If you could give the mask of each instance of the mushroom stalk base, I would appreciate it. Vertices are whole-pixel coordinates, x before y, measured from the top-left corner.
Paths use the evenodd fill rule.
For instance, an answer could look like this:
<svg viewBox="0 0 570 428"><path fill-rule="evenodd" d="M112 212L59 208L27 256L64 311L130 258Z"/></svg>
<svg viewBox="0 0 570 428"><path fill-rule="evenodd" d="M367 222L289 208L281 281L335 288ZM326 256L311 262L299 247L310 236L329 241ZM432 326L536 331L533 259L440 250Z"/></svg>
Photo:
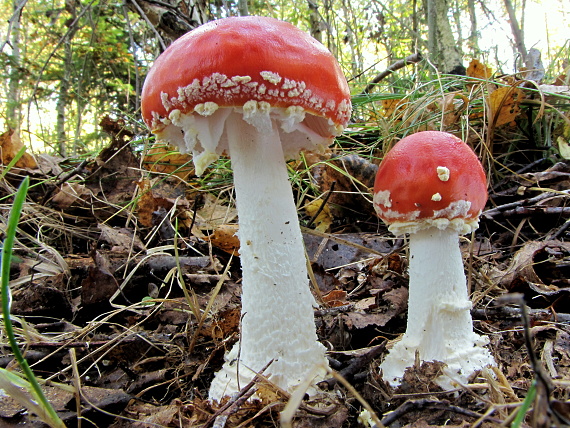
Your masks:
<svg viewBox="0 0 570 428"><path fill-rule="evenodd" d="M273 361L263 374L280 387L290 391L321 366L320 375L324 376L326 364L325 347L317 341L314 321L313 306L315 302L309 288L303 242L276 121L272 122L271 132L261 133L253 126L246 123L238 113L231 113L226 122L233 172L239 220L240 255L243 275L242 288L242 320L240 340L228 354L223 368L216 375L210 388L209 399L219 401L223 396L235 394L250 381L263 367Z"/></svg>
<svg viewBox="0 0 570 428"><path fill-rule="evenodd" d="M472 305L468 296L462 256L458 242L458 235L456 231L448 229L429 228L410 235L409 242L410 250L409 273L409 296L407 329L401 340L395 344L381 366L384 379L394 386L400 383L407 367L414 366L416 350L421 361L439 361L445 363L444 374L435 380L445 390L453 388L456 382L466 383L473 374L484 367L496 364L489 351L483 347L488 339L473 332L473 325L470 312Z"/></svg>

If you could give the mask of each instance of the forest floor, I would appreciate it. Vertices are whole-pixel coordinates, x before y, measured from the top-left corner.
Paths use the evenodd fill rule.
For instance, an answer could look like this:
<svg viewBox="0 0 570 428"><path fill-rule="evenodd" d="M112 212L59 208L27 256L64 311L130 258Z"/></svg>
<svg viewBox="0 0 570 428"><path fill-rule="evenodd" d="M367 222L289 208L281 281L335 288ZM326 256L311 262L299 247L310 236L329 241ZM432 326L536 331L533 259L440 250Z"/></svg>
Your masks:
<svg viewBox="0 0 570 428"><path fill-rule="evenodd" d="M234 256L237 215L231 201L231 181L222 167L198 182L190 170L172 172L171 164L186 164L186 157L158 152L142 158L123 122L107 118L101 124L113 141L94 158L81 162L41 155L7 171L2 180L2 220L6 223L13 193L24 174L31 177L31 185L21 219L11 272L12 312L20 344L37 377L48 381L43 387L55 409L68 426L90 427L276 427L290 397L278 389L265 401L235 401L224 407L213 406L206 400L208 387L226 352L238 338L240 315L240 260ZM405 331L407 308L407 248L405 240L394 238L374 215L369 193L377 166L358 154L310 156L290 165L299 174L293 188L298 199L313 185L322 192L320 211L308 203L299 211L320 307L315 313L319 339L329 348L330 365L344 380L332 376L321 384L324 394L296 405L291 427L366 427L366 405L377 415L376 426L404 427L453 426L564 426L570 423L570 271L569 216L570 162L551 149L536 149L534 156L507 156L497 144L498 161L490 170L490 197L476 233L461 240L472 299L475 330L486 337L498 367L481 372L470 384L444 393L433 381L441 368L437 363L411 368L401 386L393 389L382 380L379 364L387 353L387 344ZM14 396L0 395L0 426L42 426ZM0 360L2 368L18 369L3 338ZM379 138L368 131L354 132L349 139ZM1 137L5 153L13 140L9 132ZM508 141L508 132L497 130L494 141ZM314 182L304 187L306 171Z"/></svg>

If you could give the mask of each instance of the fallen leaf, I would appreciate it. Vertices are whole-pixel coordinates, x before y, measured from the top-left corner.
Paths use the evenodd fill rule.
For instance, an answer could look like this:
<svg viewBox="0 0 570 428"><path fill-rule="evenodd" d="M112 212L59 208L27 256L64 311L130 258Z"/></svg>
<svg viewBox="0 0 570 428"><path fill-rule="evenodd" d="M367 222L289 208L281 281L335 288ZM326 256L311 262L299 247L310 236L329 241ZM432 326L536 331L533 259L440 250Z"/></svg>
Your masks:
<svg viewBox="0 0 570 428"><path fill-rule="evenodd" d="M332 290L327 294L323 296L323 302L327 304L328 307L334 307L343 306L347 304L347 292L343 290Z"/></svg>
<svg viewBox="0 0 570 428"><path fill-rule="evenodd" d="M96 250L94 258L96 264L89 267L88 275L81 283L81 302L83 306L98 303L109 300L119 287L119 285L113 274L108 257L102 252Z"/></svg>
<svg viewBox="0 0 570 428"><path fill-rule="evenodd" d="M24 316L50 316L56 312L62 318L72 315L72 310L71 303L65 285L65 276L62 274L46 278L41 278L41 280L27 285L14 291L12 297L12 302L11 313Z"/></svg>
<svg viewBox="0 0 570 428"><path fill-rule="evenodd" d="M570 281L567 277L564 260L570 256L570 243L554 240L548 241L529 241L513 256L511 263L505 271L495 271L491 278L509 291L524 293L530 306L546 307L552 304L556 310L564 310L570 301ZM542 297L537 300L537 296Z"/></svg>
<svg viewBox="0 0 570 428"><path fill-rule="evenodd" d="M197 210L197 216L198 226L203 229L215 229L219 226L231 223L237 218L237 210L233 207L228 205L227 201L224 200L208 193L209 194L204 195L203 204L200 209Z"/></svg>
<svg viewBox="0 0 570 428"><path fill-rule="evenodd" d="M240 242L237 234L239 227L237 224L226 224L218 226L210 235L205 235L203 239L212 243L213 246L233 255L238 255L239 253Z"/></svg>
<svg viewBox="0 0 570 428"><path fill-rule="evenodd" d="M567 160L570 159L570 146L568 140L561 136L558 136L557 141L558 146L561 157Z"/></svg>
<svg viewBox="0 0 570 428"><path fill-rule="evenodd" d="M382 117L391 117L398 114L403 111L407 102L407 99L382 99Z"/></svg>
<svg viewBox="0 0 570 428"><path fill-rule="evenodd" d="M194 170L192 162L192 156L186 154L182 154L177 151L171 146L165 144L161 141L157 141L149 148L143 159L143 164L146 169L152 172L170 175L174 175L185 181L187 180L189 176L194 175Z"/></svg>
<svg viewBox="0 0 570 428"><path fill-rule="evenodd" d="M329 206L321 199L317 199L310 202L304 207L307 215L311 218L316 230L323 232L328 231L333 221Z"/></svg>
<svg viewBox="0 0 570 428"><path fill-rule="evenodd" d="M100 224L96 227L101 231L100 240L107 243L112 246L112 251L119 252L130 252L131 250L142 251L147 249L138 236L134 235L134 231L132 229L124 228L113 228L104 224Z"/></svg>
<svg viewBox="0 0 570 428"><path fill-rule="evenodd" d="M330 238L325 238L321 236L317 236L308 232L304 234L304 240L310 262L319 264L326 270L344 266L370 258L372 256L366 249L371 249L388 254L391 248L386 239L376 235L363 233L345 234L330 235Z"/></svg>
<svg viewBox="0 0 570 428"><path fill-rule="evenodd" d="M487 80L491 77L493 72L491 68L482 63L478 59L473 59L470 63L467 69L466 74L467 76L483 80Z"/></svg>
<svg viewBox="0 0 570 428"><path fill-rule="evenodd" d="M428 106L428 110L433 111L437 111L439 115L443 114L443 125L448 126L456 124L460 117L466 109L469 104L469 99L460 92L454 92L445 95Z"/></svg>
<svg viewBox="0 0 570 428"><path fill-rule="evenodd" d="M232 334L238 332L241 319L241 312L239 308L232 309L229 309L218 312L215 316L215 321L212 321L211 330L209 335L213 338L218 339L226 339Z"/></svg>
<svg viewBox="0 0 570 428"><path fill-rule="evenodd" d="M86 202L91 194L89 190L83 184L66 182L61 185L59 191L52 197L51 203L63 211L76 203L82 205Z"/></svg>
<svg viewBox="0 0 570 428"><path fill-rule="evenodd" d="M488 97L489 108L492 120L495 126L499 126L513 123L520 113L520 103L523 98L523 92L520 88L514 87L501 87L490 93Z"/></svg>
<svg viewBox="0 0 570 428"><path fill-rule="evenodd" d="M314 182L323 193L333 190L332 194L327 196L327 200L332 216L340 216L345 217L351 213L369 215L376 215L371 200L371 193L378 166L367 159L354 154L330 159L323 158L311 168Z"/></svg>
<svg viewBox="0 0 570 428"><path fill-rule="evenodd" d="M555 132L560 134L556 139L558 146L560 154L566 160L570 159L570 120L565 120L556 128Z"/></svg>
<svg viewBox="0 0 570 428"><path fill-rule="evenodd" d="M62 174L63 170L60 165L64 158L56 156L45 154L38 154L36 158L38 167L43 174L51 176L56 176Z"/></svg>
<svg viewBox="0 0 570 428"><path fill-rule="evenodd" d="M141 175L139 159L135 155L130 144L116 140L100 151L98 157L85 168L85 172L91 172L84 182L94 196L91 201L90 210L98 222L104 222L110 217L116 215L119 208L131 202L136 188L136 184L140 179Z"/></svg>
<svg viewBox="0 0 570 428"><path fill-rule="evenodd" d="M0 139L1 159L2 165L7 165L15 158L18 153L24 146L17 132L13 129L9 129L9 130L0 135ZM22 168L37 169L37 164L33 156L25 152L15 164L15 167Z"/></svg>
<svg viewBox="0 0 570 428"><path fill-rule="evenodd" d="M142 226L149 227L155 226L158 216L157 214L161 209L168 213L176 204L176 216L179 222L179 226L189 227L193 216L189 208L190 204L186 198L184 188L172 183L167 180L155 178L154 180L144 179L137 182L139 189L140 196L137 201L137 217Z"/></svg>

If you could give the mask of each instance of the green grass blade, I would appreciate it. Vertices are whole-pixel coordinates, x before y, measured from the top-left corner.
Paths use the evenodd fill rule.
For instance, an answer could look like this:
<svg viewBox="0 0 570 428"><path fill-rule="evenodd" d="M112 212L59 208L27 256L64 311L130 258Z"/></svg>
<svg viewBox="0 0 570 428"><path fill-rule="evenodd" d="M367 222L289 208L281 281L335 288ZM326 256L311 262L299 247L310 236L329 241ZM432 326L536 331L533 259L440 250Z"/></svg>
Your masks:
<svg viewBox="0 0 570 428"><path fill-rule="evenodd" d="M18 152L10 162L5 167L0 174L0 180L2 180L7 173L11 170L18 161L23 156L26 151L26 147L24 145Z"/></svg>
<svg viewBox="0 0 570 428"><path fill-rule="evenodd" d="M11 296L9 287L10 269L12 254L17 228L29 185L29 178L27 175L20 185L16 194L14 200L8 221L4 242L2 247L0 272L1 278L2 313L6 335L15 358L26 377L29 385L28 391L43 411L38 416L42 418L43 422L55 428L64 428L65 426L45 396L36 378L20 350L15 337L10 315L10 310Z"/></svg>
<svg viewBox="0 0 570 428"><path fill-rule="evenodd" d="M526 414L532 405L535 399L536 395L536 380L533 380L525 398L522 404L518 410L516 416L511 424L511 428L517 428L521 427L524 421Z"/></svg>

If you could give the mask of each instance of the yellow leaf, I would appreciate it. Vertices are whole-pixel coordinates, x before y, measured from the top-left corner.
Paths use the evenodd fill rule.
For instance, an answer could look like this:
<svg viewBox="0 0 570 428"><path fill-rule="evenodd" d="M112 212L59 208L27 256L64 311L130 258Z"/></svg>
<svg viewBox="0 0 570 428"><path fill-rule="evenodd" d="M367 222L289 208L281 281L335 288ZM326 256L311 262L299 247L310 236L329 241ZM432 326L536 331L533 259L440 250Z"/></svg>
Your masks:
<svg viewBox="0 0 570 428"><path fill-rule="evenodd" d="M386 117L390 117L396 114L401 112L403 110L404 106L407 101L403 99L382 99L382 105L383 109L382 112L382 116Z"/></svg>
<svg viewBox="0 0 570 428"><path fill-rule="evenodd" d="M492 120L495 126L500 126L506 124L513 123L514 121L520 113L520 103L523 98L523 92L520 88L506 87L501 87L489 94L488 101Z"/></svg>
<svg viewBox="0 0 570 428"><path fill-rule="evenodd" d="M479 61L477 59L473 59L470 63L468 67L466 72L467 76L486 80L490 78L492 74L492 69Z"/></svg>
<svg viewBox="0 0 570 428"><path fill-rule="evenodd" d="M306 214L312 218L315 217L313 221L315 225L315 229L322 232L326 232L330 227L332 223L333 219L329 208L326 204L323 206L323 200L314 200L305 206L305 210Z"/></svg>
<svg viewBox="0 0 570 428"><path fill-rule="evenodd" d="M156 142L147 152L144 158L144 165L147 170L158 173L171 174L176 176L185 181L189 176L194 174L194 170L191 163L192 157L187 154L182 154L176 151L170 146L167 145L162 142Z"/></svg>

